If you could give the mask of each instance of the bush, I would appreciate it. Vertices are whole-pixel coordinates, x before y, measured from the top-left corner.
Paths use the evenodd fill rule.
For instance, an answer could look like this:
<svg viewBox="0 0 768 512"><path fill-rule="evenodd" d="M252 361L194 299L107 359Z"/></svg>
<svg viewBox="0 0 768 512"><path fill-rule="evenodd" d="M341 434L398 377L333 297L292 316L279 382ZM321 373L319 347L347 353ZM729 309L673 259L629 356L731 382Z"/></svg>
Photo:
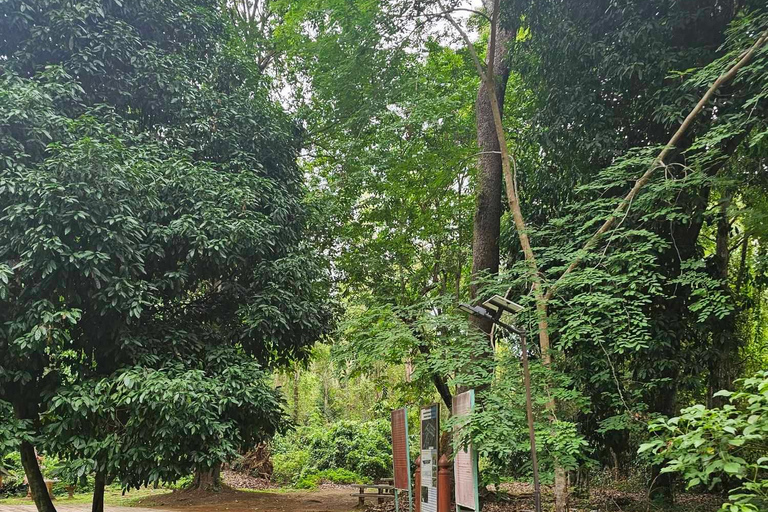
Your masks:
<svg viewBox="0 0 768 512"><path fill-rule="evenodd" d="M83 459L67 460L49 456L44 458L45 465L45 469L44 473L46 478L56 479L58 483L54 484L53 491L55 495L64 495L68 494L67 488L71 486L75 487L76 491L80 493L92 492L95 484L92 474L93 469L93 465L92 461Z"/></svg>
<svg viewBox="0 0 768 512"><path fill-rule="evenodd" d="M740 486L730 489L729 502L723 504L722 509L731 512L754 512L768 510L768 371L762 371L751 378L738 381L741 390L737 392L721 391L714 395L728 397L730 403L718 408L708 409L701 404L681 410L681 416L669 419L660 417L649 425L649 430L657 435L655 439L640 446L640 453L648 452L655 463L666 464L662 471L679 473L687 482L689 488L701 485L711 489L718 484L739 482Z"/></svg>
<svg viewBox="0 0 768 512"><path fill-rule="evenodd" d="M188 475L180 478L176 481L172 483L168 483L165 487L175 490L183 490L191 488L194 480L194 475Z"/></svg>
<svg viewBox="0 0 768 512"><path fill-rule="evenodd" d="M0 458L0 466L8 473L3 479L3 485L0 489L0 497L9 497L24 494L26 491L26 486L24 483L24 472L19 452L10 452Z"/></svg>
<svg viewBox="0 0 768 512"><path fill-rule="evenodd" d="M274 480L280 483L290 483L296 485L304 479L327 470L336 470L341 469L365 479L376 479L392 475L391 437L389 421L384 420L366 422L341 421L327 425L302 427L286 435L276 437L273 448Z"/></svg>
<svg viewBox="0 0 768 512"><path fill-rule="evenodd" d="M282 453L273 453L272 460L274 468L272 478L274 482L284 485L293 485L298 482L304 472L309 460L309 451L301 449L295 449L295 450Z"/></svg>
<svg viewBox="0 0 768 512"><path fill-rule="evenodd" d="M313 473L302 478L297 482L295 486L300 489L313 489L323 483L344 484L367 483L371 480L352 472L344 469L328 469L319 472Z"/></svg>

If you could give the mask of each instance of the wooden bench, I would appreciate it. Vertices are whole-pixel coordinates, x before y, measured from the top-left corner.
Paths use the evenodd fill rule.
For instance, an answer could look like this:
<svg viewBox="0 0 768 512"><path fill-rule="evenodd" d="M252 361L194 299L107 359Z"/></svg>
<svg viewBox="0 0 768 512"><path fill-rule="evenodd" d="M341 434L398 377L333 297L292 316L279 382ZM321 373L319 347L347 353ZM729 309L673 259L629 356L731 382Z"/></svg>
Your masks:
<svg viewBox="0 0 768 512"><path fill-rule="evenodd" d="M379 504L380 504L387 500L395 500L394 489L393 485L379 484L358 484L353 486L359 489L357 493L352 493L351 496L358 498L358 504L362 507L365 503L365 499L377 499ZM372 489L377 491L377 493L365 492L366 489Z"/></svg>

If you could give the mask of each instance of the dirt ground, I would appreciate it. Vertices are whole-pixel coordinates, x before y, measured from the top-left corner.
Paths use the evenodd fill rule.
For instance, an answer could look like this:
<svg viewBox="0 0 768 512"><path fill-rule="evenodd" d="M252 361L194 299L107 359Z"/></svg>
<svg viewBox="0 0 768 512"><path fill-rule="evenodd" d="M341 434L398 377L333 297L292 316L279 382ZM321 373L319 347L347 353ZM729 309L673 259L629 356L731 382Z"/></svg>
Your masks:
<svg viewBox="0 0 768 512"><path fill-rule="evenodd" d="M22 505L0 505L0 512L35 512L36 510L33 504L26 504ZM56 504L57 512L90 512L91 508L90 505L62 505ZM154 508L153 510L131 507L117 507L105 506L105 512L158 512Z"/></svg>
<svg viewBox="0 0 768 512"><path fill-rule="evenodd" d="M680 494L673 505L662 506L648 501L645 493L622 491L604 488L591 488L589 496L572 495L569 510L573 512L717 512L723 500L722 496L707 494ZM533 512L533 490L531 485L523 483L501 484L502 493L496 494L490 492L484 496L482 512ZM554 509L552 489L545 486L542 490L542 506L546 512ZM394 503L388 502L381 505L372 504L364 512L395 512ZM407 502L401 501L400 511L407 510ZM454 510L453 504L449 510Z"/></svg>
<svg viewBox="0 0 768 512"><path fill-rule="evenodd" d="M194 491L180 491L148 497L140 501L136 507L125 507L105 506L105 512L156 512L160 510L184 512L217 512L221 511L242 512L348 512L354 511L357 500L349 494L355 491L350 488L323 488L312 491L265 492L242 491L231 489L225 489L217 493ZM31 505L0 505L0 512L34 512L35 508ZM73 505L57 504L57 511L62 512L90 512L90 505Z"/></svg>
<svg viewBox="0 0 768 512"><path fill-rule="evenodd" d="M349 487L327 486L314 491L274 490L252 491L226 488L217 493L202 491L176 491L145 497L131 507L105 506L105 512L270 512L394 512L394 504L390 502L380 505L372 503L366 510L356 509L357 499L349 495L356 490ZM571 512L717 512L723 497L711 495L680 495L676 504L668 507L659 507L647 502L643 493L624 492L606 489L592 489L590 498L573 496ZM530 485L523 484L503 484L507 494L497 502L489 496L483 508L484 512L529 512L533 509ZM90 512L90 505L68 505L59 501L57 508L59 512ZM34 512L34 505L0 505L0 512ZM552 505L551 491L545 488L543 498L544 510L550 509ZM401 503L401 510L408 510L405 498Z"/></svg>
<svg viewBox="0 0 768 512"><path fill-rule="evenodd" d="M270 512L349 512L355 509L357 500L349 495L355 490L351 488L323 488L311 491L284 491L280 492L258 491L244 491L226 488L216 493L201 491L181 491L145 498L139 502L139 506L155 509L159 508L187 512L215 512L220 511L243 512L247 511Z"/></svg>

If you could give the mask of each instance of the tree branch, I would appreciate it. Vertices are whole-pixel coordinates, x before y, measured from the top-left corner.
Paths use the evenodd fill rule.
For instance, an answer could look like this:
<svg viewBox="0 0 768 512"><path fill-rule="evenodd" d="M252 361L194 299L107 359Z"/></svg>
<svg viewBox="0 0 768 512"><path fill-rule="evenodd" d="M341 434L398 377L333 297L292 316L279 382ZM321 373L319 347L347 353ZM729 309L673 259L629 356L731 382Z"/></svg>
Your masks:
<svg viewBox="0 0 768 512"><path fill-rule="evenodd" d="M766 30L749 49L740 56L739 60L735 63L714 82L690 112L672 137L642 176L638 179L633 187L605 222L591 238L585 243L580 252L556 281L548 290L545 297L548 301L554 294L564 278L578 267L583 261L586 252L593 248L604 234L613 227L617 219L623 215L633 200L647 183L658 168L665 167L664 160L675 147L693 122L718 89L725 83L733 79L739 70L751 59L754 54L768 39L768 30Z"/></svg>

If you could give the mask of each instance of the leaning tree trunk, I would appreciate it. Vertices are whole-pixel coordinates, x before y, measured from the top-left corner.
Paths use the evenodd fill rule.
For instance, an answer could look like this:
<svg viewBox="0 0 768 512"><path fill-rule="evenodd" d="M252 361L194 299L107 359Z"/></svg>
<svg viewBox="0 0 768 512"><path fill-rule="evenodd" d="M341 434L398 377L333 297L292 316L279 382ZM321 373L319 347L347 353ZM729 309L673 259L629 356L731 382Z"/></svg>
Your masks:
<svg viewBox="0 0 768 512"><path fill-rule="evenodd" d="M57 512L48 493L37 459L34 446L30 443L26 441L22 441L19 449L22 463L28 482L32 497L38 512Z"/></svg>
<svg viewBox="0 0 768 512"><path fill-rule="evenodd" d="M192 486L193 489L206 490L211 490L216 491L220 490L222 485L221 480L221 463L216 463L213 467L205 469L203 468L198 468L195 474Z"/></svg>
<svg viewBox="0 0 768 512"><path fill-rule="evenodd" d="M29 441L22 441L19 448L21 460L28 483L30 492L38 512L56 512L44 480L37 458L35 448ZM13 408L15 417L22 420L27 420L36 423L38 419L37 405L40 401L37 389L31 386L25 390L17 390L16 395L17 399L13 401Z"/></svg>
<svg viewBox="0 0 768 512"><path fill-rule="evenodd" d="M92 512L104 512L104 494L106 482L106 476L103 470L96 471L95 478L92 505Z"/></svg>

